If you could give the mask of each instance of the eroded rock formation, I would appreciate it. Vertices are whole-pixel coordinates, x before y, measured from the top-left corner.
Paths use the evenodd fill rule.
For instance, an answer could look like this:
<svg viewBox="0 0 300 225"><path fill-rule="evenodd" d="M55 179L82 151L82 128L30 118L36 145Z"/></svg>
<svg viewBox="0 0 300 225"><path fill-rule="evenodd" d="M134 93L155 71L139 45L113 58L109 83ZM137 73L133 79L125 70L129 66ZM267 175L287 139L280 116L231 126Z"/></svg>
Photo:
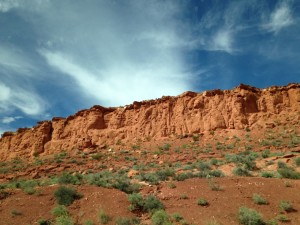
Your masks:
<svg viewBox="0 0 300 225"><path fill-rule="evenodd" d="M75 149L96 148L122 140L124 142L132 142L137 139L149 138L159 139L171 136L190 134L219 129L238 129L266 127L276 119L276 115L283 113L300 112L300 84L291 84L281 87L272 87L265 89L260 89L243 84L232 90L220 90L206 91L202 93L187 92L175 97L163 97L159 99L134 103L125 107L113 108L106 108L99 106L94 106L89 109L80 111L67 118L54 118L50 121L42 121L32 128L23 128L13 132L5 132L0 140L0 161L8 160L18 156L29 158L41 154L45 155L59 152L63 150L70 151Z"/></svg>

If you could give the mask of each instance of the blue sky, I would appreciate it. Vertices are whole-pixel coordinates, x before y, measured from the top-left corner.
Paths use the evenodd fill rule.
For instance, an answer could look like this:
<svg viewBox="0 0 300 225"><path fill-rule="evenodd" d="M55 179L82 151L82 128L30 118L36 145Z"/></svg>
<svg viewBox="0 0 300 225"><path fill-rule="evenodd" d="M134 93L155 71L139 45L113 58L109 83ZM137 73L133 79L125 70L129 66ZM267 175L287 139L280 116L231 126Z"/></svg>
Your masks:
<svg viewBox="0 0 300 225"><path fill-rule="evenodd" d="M158 98L164 95L177 95L188 90L199 92L209 89L231 89L240 83L244 83L259 87L275 85L285 85L291 82L300 82L300 1L286 0L198 0L84 0L0 0L0 133L7 130L14 130L19 127L30 127L40 120L48 120L55 116L67 116L92 105L117 106L129 104L135 101Z"/></svg>

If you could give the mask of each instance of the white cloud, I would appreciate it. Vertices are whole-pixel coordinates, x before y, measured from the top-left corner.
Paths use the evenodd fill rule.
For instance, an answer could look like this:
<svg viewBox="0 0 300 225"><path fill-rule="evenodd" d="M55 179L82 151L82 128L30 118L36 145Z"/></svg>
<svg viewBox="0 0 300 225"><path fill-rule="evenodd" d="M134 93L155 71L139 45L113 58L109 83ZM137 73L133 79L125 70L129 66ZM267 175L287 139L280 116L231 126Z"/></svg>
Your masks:
<svg viewBox="0 0 300 225"><path fill-rule="evenodd" d="M0 82L0 102L2 101L6 101L10 98L11 92L9 87L4 84ZM1 109L1 105L0 107Z"/></svg>
<svg viewBox="0 0 300 225"><path fill-rule="evenodd" d="M22 87L15 83L10 83L11 87L1 82L0 83L0 113L5 114L5 113L9 113L17 109L21 110L24 113L28 115L32 115L33 116L41 114L44 110L45 108L45 104L41 98L35 93L31 90L26 90Z"/></svg>
<svg viewBox="0 0 300 225"><path fill-rule="evenodd" d="M43 75L35 73L38 71L37 66L33 61L28 53L24 52L20 49L12 45L2 44L0 47L0 71L1 75L0 88L0 113L5 114L10 113L16 110L19 110L28 115L36 116L43 112L45 108L45 101L40 98L38 93L34 89L32 84L37 80L35 79L40 79Z"/></svg>
<svg viewBox="0 0 300 225"><path fill-rule="evenodd" d="M287 2L288 1L283 1L283 3L282 1L271 14L269 20L269 22L263 26L269 31L272 32L277 33L284 28L289 26L293 24L294 22L291 10Z"/></svg>
<svg viewBox="0 0 300 225"><path fill-rule="evenodd" d="M228 29L223 29L219 31L218 31L213 38L211 44L210 42L209 48L210 50L219 51L224 51L230 53L231 53L234 51L233 46L233 37L234 39L232 32Z"/></svg>
<svg viewBox="0 0 300 225"><path fill-rule="evenodd" d="M13 122L17 120L23 118L20 116L17 116L13 117L5 117L1 119L1 122L5 124L8 124Z"/></svg>
<svg viewBox="0 0 300 225"><path fill-rule="evenodd" d="M41 22L34 25L38 31L42 24L49 29L42 31L47 40L39 51L51 67L74 79L79 85L73 89L79 90L86 95L98 100L101 104L114 106L115 105L128 104L135 100L139 100L155 98L165 95L176 95L189 89L189 80L185 62L182 56L182 48L186 47L187 42L185 35L177 29L179 24L175 14L180 13L176 3L172 1L127 1L121 9L118 4L96 1L89 5L81 4L76 6L59 3L53 5L41 12ZM57 5L65 12L63 14L57 12ZM81 19L77 17L78 9L80 9ZM51 45L47 44L50 40Z"/></svg>
<svg viewBox="0 0 300 225"><path fill-rule="evenodd" d="M181 83L183 74L177 74L175 69L174 71L162 63L159 65L156 63L157 68L153 68L152 65L146 66L131 65L127 64L113 67L109 67L103 70L96 71L92 71L87 68L83 68L74 62L69 57L58 52L55 53L43 50L41 53L46 59L49 64L63 73L68 75L76 80L84 93L100 101L103 105L112 106L128 104L135 100L143 100L151 98L157 98L167 94L170 95L176 95L188 89L187 84Z"/></svg>
<svg viewBox="0 0 300 225"><path fill-rule="evenodd" d="M0 12L4 12L3 13L7 12L13 8L18 7L19 5L19 1L17 0L2 0L0 3Z"/></svg>

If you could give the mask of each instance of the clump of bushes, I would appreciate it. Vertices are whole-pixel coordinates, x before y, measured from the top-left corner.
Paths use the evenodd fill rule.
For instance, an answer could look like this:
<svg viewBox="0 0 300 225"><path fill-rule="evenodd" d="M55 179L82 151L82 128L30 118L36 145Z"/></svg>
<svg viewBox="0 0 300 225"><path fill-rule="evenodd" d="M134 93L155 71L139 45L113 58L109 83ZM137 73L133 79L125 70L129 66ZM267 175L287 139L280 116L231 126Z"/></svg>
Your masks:
<svg viewBox="0 0 300 225"><path fill-rule="evenodd" d="M284 178L293 179L300 179L300 173L294 170L294 168L288 166L283 162L279 161L277 166L278 166L277 172Z"/></svg>
<svg viewBox="0 0 300 225"><path fill-rule="evenodd" d="M21 182L20 181L20 186L22 190L26 193L30 195L34 194L36 191L35 187L38 186L38 182L33 180L29 180Z"/></svg>
<svg viewBox="0 0 300 225"><path fill-rule="evenodd" d="M169 177L174 177L175 175L175 171L173 169L169 168L161 170L159 170L155 172L149 173L141 173L138 177L139 180L149 182L151 184L155 185L159 183L161 181L165 181L169 179Z"/></svg>
<svg viewBox="0 0 300 225"><path fill-rule="evenodd" d="M204 198L200 198L197 200L197 204L201 206L208 206L209 205L208 201Z"/></svg>
<svg viewBox="0 0 300 225"><path fill-rule="evenodd" d="M148 212L152 213L157 210L163 209L164 207L162 203L156 197L152 195L150 195L145 198L143 198L141 194L137 193L134 193L128 196L128 198L129 202L131 203L130 208L131 211L137 211Z"/></svg>
<svg viewBox="0 0 300 225"><path fill-rule="evenodd" d="M151 219L153 225L172 225L172 221L171 223L169 216L165 211L161 209L161 210L156 211L152 216Z"/></svg>
<svg viewBox="0 0 300 225"><path fill-rule="evenodd" d="M298 157L295 159L295 163L297 167L298 166L299 168L300 164L300 157Z"/></svg>
<svg viewBox="0 0 300 225"><path fill-rule="evenodd" d="M104 210L100 210L99 215L99 219L101 224L107 224L111 219L111 218Z"/></svg>
<svg viewBox="0 0 300 225"><path fill-rule="evenodd" d="M41 225L51 225L51 221L49 220L42 219L38 221L38 224Z"/></svg>
<svg viewBox="0 0 300 225"><path fill-rule="evenodd" d="M86 177L88 183L90 184L99 186L107 188L115 188L120 190L126 193L133 193L138 191L140 187L138 184L131 184L130 180L124 172L125 171L119 171L118 173L114 174L112 172L108 171L104 171L99 173L93 174L88 174Z"/></svg>
<svg viewBox="0 0 300 225"><path fill-rule="evenodd" d="M67 206L72 204L75 200L80 198L83 196L77 192L77 191L72 188L67 187L63 186L60 186L54 193L54 195L58 203L58 204Z"/></svg>
<svg viewBox="0 0 300 225"><path fill-rule="evenodd" d="M55 222L56 225L74 225L74 222L70 216L68 211L66 207L63 205L59 205L52 210L52 214L56 217Z"/></svg>
<svg viewBox="0 0 300 225"><path fill-rule="evenodd" d="M284 201L286 200L280 202L279 206L282 211L289 212L293 212L295 210L292 205L289 201Z"/></svg>
<svg viewBox="0 0 300 225"><path fill-rule="evenodd" d="M241 153L234 155L236 154L229 154L225 155L226 160L227 162L231 162L235 163L238 167L242 167L243 168L251 171L255 169L256 167L255 159L258 157L258 154L248 150Z"/></svg>
<svg viewBox="0 0 300 225"><path fill-rule="evenodd" d="M276 175L272 172L267 171L263 171L261 174L262 177L267 178L274 178L275 176Z"/></svg>
<svg viewBox="0 0 300 225"><path fill-rule="evenodd" d="M234 168L233 173L234 175L239 176L251 176L251 175L247 169L246 168L238 167L236 168Z"/></svg>
<svg viewBox="0 0 300 225"><path fill-rule="evenodd" d="M239 222L244 225L263 225L265 224L262 218L262 215L256 211L256 210L245 207L240 207L239 212Z"/></svg>
<svg viewBox="0 0 300 225"><path fill-rule="evenodd" d="M171 145L172 144L166 143L162 146L159 146L158 149L162 151L168 151L170 149Z"/></svg>
<svg viewBox="0 0 300 225"><path fill-rule="evenodd" d="M77 185L81 184L83 177L81 174L77 173L74 175L72 175L68 173L64 172L59 178L58 176L58 183L63 184L70 184Z"/></svg>
<svg viewBox="0 0 300 225"><path fill-rule="evenodd" d="M255 204L262 205L264 205L268 204L268 201L260 195L255 193L254 193L252 197L253 200Z"/></svg>

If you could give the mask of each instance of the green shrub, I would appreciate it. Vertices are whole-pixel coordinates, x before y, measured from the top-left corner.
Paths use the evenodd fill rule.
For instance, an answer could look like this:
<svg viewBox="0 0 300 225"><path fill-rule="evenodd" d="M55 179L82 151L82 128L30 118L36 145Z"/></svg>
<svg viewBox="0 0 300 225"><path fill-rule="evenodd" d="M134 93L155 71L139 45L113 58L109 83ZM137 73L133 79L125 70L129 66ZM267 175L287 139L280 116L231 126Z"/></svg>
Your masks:
<svg viewBox="0 0 300 225"><path fill-rule="evenodd" d="M162 209L164 208L163 204L154 196L153 195L149 195L144 201L144 203L143 207L144 211L151 212Z"/></svg>
<svg viewBox="0 0 300 225"><path fill-rule="evenodd" d="M35 188L38 184L38 182L33 180L29 180L25 181L21 181L20 184L21 189L26 193L30 195L34 194L36 192Z"/></svg>
<svg viewBox="0 0 300 225"><path fill-rule="evenodd" d="M209 186L212 191L223 191L223 187L216 182L212 179L209 179Z"/></svg>
<svg viewBox="0 0 300 225"><path fill-rule="evenodd" d="M56 199L60 205L66 205L66 206L70 205L77 199L81 198L83 196L77 192L77 191L72 188L64 187L66 186L61 186L55 191L54 195Z"/></svg>
<svg viewBox="0 0 300 225"><path fill-rule="evenodd" d="M139 180L148 182L153 185L155 185L159 184L160 178L159 180L159 176L155 173L141 173L138 177Z"/></svg>
<svg viewBox="0 0 300 225"><path fill-rule="evenodd" d="M41 225L51 225L51 221L49 220L42 219L38 221L38 224Z"/></svg>
<svg viewBox="0 0 300 225"><path fill-rule="evenodd" d="M250 174L248 170L244 168L240 167L236 167L238 168L234 168L233 173L234 175L239 176L250 176Z"/></svg>
<svg viewBox="0 0 300 225"><path fill-rule="evenodd" d="M201 206L208 206L208 204L209 204L207 200L203 198L199 198L197 201L197 204Z"/></svg>
<svg viewBox="0 0 300 225"><path fill-rule="evenodd" d="M52 214L56 217L64 216L68 216L69 214L67 209L64 205L60 205L52 209Z"/></svg>
<svg viewBox="0 0 300 225"><path fill-rule="evenodd" d="M168 215L164 210L159 210L157 211L152 215L151 220L153 225L172 225L172 224Z"/></svg>
<svg viewBox="0 0 300 225"><path fill-rule="evenodd" d="M22 215L22 212L18 210L14 209L12 210L11 211L11 215L14 216L18 216Z"/></svg>
<svg viewBox="0 0 300 225"><path fill-rule="evenodd" d="M194 177L192 173L190 172L186 173L182 173L178 174L173 178L178 181L183 181L190 178Z"/></svg>
<svg viewBox="0 0 300 225"><path fill-rule="evenodd" d="M258 194L254 193L252 197L253 200L255 204L261 205L265 205L268 204L267 200L263 198L263 197Z"/></svg>
<svg viewBox="0 0 300 225"><path fill-rule="evenodd" d="M131 211L138 210L143 210L144 202L144 200L141 194L137 193L133 193L128 196L128 201L131 203L130 208Z"/></svg>
<svg viewBox="0 0 300 225"><path fill-rule="evenodd" d="M102 210L100 210L99 215L99 219L101 224L107 224L111 219L109 215L107 214Z"/></svg>
<svg viewBox="0 0 300 225"><path fill-rule="evenodd" d="M126 193L131 193L139 191L140 185L136 184L131 184L130 180L124 172L125 171L119 171L118 173L114 174L109 171L103 171L103 172L92 174L88 174L86 177L87 182L90 184L99 186L107 188L115 188L120 190Z"/></svg>
<svg viewBox="0 0 300 225"><path fill-rule="evenodd" d="M177 222L181 221L182 219L183 221L183 217L179 214L177 213L173 213L175 214L172 214L172 218Z"/></svg>
<svg viewBox="0 0 300 225"><path fill-rule="evenodd" d="M284 178L293 179L300 179L300 173L294 170L294 169L290 167L286 167L284 168L280 168L276 171Z"/></svg>
<svg viewBox="0 0 300 225"><path fill-rule="evenodd" d="M291 220L285 215L279 215L275 218L279 221L282 222L288 222Z"/></svg>
<svg viewBox="0 0 300 225"><path fill-rule="evenodd" d="M261 173L261 176L265 178L274 178L275 176L275 174L273 172L265 171Z"/></svg>
<svg viewBox="0 0 300 225"><path fill-rule="evenodd" d="M159 150L168 151L170 149L171 145L172 144L166 143L162 146L159 146L158 148Z"/></svg>
<svg viewBox="0 0 300 225"><path fill-rule="evenodd" d="M297 167L298 166L299 168L300 164L300 157L298 157L295 159L295 163Z"/></svg>
<svg viewBox="0 0 300 225"><path fill-rule="evenodd" d="M156 210L163 209L164 207L162 203L156 197L152 195L146 196L148 197L144 199L139 193L135 193L128 196L128 201L131 203L130 208L131 211L137 210L142 211L152 212Z"/></svg>
<svg viewBox="0 0 300 225"><path fill-rule="evenodd" d="M199 141L200 137L199 135L193 135L192 138L194 142L195 142Z"/></svg>
<svg viewBox="0 0 300 225"><path fill-rule="evenodd" d="M188 196L186 194L182 194L180 197L180 199L188 199Z"/></svg>
<svg viewBox="0 0 300 225"><path fill-rule="evenodd" d="M225 158L227 162L231 162L235 163L238 167L242 167L248 170L252 170L256 168L256 165L255 160L258 156L257 154L252 152L253 151L246 151L241 153L240 153L236 155L234 154L229 154L225 155Z"/></svg>
<svg viewBox="0 0 300 225"><path fill-rule="evenodd" d="M95 160L100 160L102 158L102 154L98 153L95 154L90 157Z"/></svg>
<svg viewBox="0 0 300 225"><path fill-rule="evenodd" d="M74 225L74 222L71 217L67 216L61 216L56 218L56 222L55 225Z"/></svg>
<svg viewBox="0 0 300 225"><path fill-rule="evenodd" d="M117 218L116 223L116 225L131 225L140 224L140 220L137 218L125 218L119 217L121 218Z"/></svg>
<svg viewBox="0 0 300 225"><path fill-rule="evenodd" d="M240 207L239 212L239 222L244 225L263 225L265 224L262 218L261 214L259 214L256 210L247 208L245 207Z"/></svg>
<svg viewBox="0 0 300 225"><path fill-rule="evenodd" d="M292 187L292 183L288 181L285 181L284 183L285 187Z"/></svg>
<svg viewBox="0 0 300 225"><path fill-rule="evenodd" d="M288 168L287 164L281 161L278 161L277 166L279 168L283 169L284 168Z"/></svg>
<svg viewBox="0 0 300 225"><path fill-rule="evenodd" d="M157 175L159 180L162 181L168 180L168 177L173 177L175 175L175 171L173 169L169 168L163 170L159 170L156 172L156 176Z"/></svg>
<svg viewBox="0 0 300 225"><path fill-rule="evenodd" d="M218 165L218 161L219 162L217 159L213 158L210 160L210 164L213 165Z"/></svg>
<svg viewBox="0 0 300 225"><path fill-rule="evenodd" d="M198 169L202 170L200 171L210 170L211 168L209 163L201 161L197 162L197 165Z"/></svg>
<svg viewBox="0 0 300 225"><path fill-rule="evenodd" d="M68 173L64 172L59 178L58 176L58 183L63 184L72 184L76 185L81 184L81 182L82 178L83 178L81 174L72 175Z"/></svg>
<svg viewBox="0 0 300 225"><path fill-rule="evenodd" d="M266 225L278 225L278 223L276 219L272 219L268 221L267 220Z"/></svg>
<svg viewBox="0 0 300 225"><path fill-rule="evenodd" d="M213 171L209 171L208 174L210 177L224 177L224 173L220 170L211 170Z"/></svg>
<svg viewBox="0 0 300 225"><path fill-rule="evenodd" d="M172 189L176 188L176 184L173 183L173 182L169 182L171 183L168 183L168 187Z"/></svg>
<svg viewBox="0 0 300 225"><path fill-rule="evenodd" d="M264 150L261 154L263 158L268 158L270 155L270 151L271 150L268 149Z"/></svg>
<svg viewBox="0 0 300 225"><path fill-rule="evenodd" d="M287 201L284 200L280 202L279 206L281 210L286 212L290 212L294 211L294 209L291 203L288 201Z"/></svg>
<svg viewBox="0 0 300 225"><path fill-rule="evenodd" d="M84 222L84 225L94 225L93 221L89 220L88 220Z"/></svg>

